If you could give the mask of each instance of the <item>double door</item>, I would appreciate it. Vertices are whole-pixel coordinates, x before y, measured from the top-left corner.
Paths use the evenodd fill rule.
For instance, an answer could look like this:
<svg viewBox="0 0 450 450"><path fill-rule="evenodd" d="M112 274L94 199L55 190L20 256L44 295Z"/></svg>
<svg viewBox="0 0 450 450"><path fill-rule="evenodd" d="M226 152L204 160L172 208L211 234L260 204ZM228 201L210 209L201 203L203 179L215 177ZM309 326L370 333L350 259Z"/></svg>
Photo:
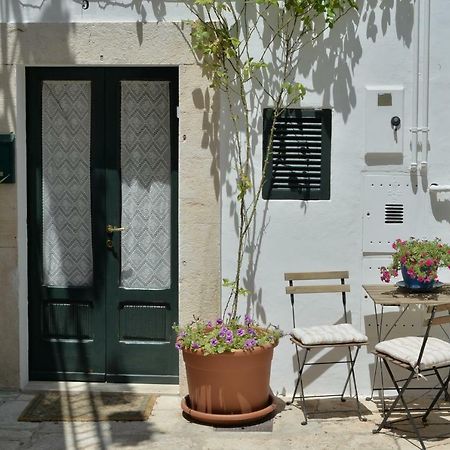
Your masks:
<svg viewBox="0 0 450 450"><path fill-rule="evenodd" d="M27 148L28 194L29 354L30 380L85 380L89 381L178 383L178 356L174 346L173 324L178 319L177 198L178 73L176 68L27 68Z"/></svg>

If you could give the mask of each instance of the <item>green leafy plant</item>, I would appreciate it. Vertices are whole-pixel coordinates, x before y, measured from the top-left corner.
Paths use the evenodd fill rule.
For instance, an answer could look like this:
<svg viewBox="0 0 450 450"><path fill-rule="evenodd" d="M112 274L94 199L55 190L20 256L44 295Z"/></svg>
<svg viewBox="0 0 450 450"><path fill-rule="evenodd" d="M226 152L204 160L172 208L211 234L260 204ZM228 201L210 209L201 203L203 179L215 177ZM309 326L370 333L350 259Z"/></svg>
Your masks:
<svg viewBox="0 0 450 450"><path fill-rule="evenodd" d="M276 345L282 333L277 327L270 325L263 328L253 321L249 316L245 316L243 323L240 321L240 317L230 318L226 323L220 318L213 322L209 321L207 322L197 318L185 327L181 328L177 326L174 327L177 333L177 338L176 347L179 349L185 349L193 351L201 351L204 355L213 354L217 354L239 350L250 350L257 346L272 345Z"/></svg>
<svg viewBox="0 0 450 450"><path fill-rule="evenodd" d="M349 11L356 9L356 2L352 0L288 0L282 3L275 0L250 0L242 1L220 0L194 0L184 2L196 19L189 22L191 26L192 49L212 87L223 93L224 107L230 117L229 162L235 173L235 199L232 203L237 231L236 265L234 275L231 280L224 280L224 287L229 289L230 294L221 319L234 334L246 324L238 324L238 300L241 295L250 299L252 294L244 285L242 275L245 264L249 280L253 271L251 258L245 260L246 254L253 245L250 236L256 235L255 217L272 154L275 124L285 109L299 105L306 93L306 87L296 79L304 45L313 44L328 29ZM207 353L243 348L242 339L235 339L226 345L217 336L217 330L200 321L196 320L181 332L186 333L182 340L179 335L178 346L193 349L192 341ZM256 148L260 152L256 128L262 115L262 104L273 109L273 120L268 125L269 132L262 165L262 177L253 162ZM267 328L259 328L257 343L264 342L263 333L270 340L273 336ZM218 339L219 344L211 346L211 339Z"/></svg>
<svg viewBox="0 0 450 450"><path fill-rule="evenodd" d="M448 267L450 270L450 246L441 242L439 238L432 240L422 240L411 237L407 240L398 239L391 245L395 251L392 257L392 263L387 267L380 267L381 280L388 283L392 277L397 277L400 269L404 267L408 276L413 279L417 279L419 283L428 283L439 280L437 272L440 267Z"/></svg>
<svg viewBox="0 0 450 450"><path fill-rule="evenodd" d="M191 24L192 45L202 67L212 86L225 94L226 103L232 124L231 153L236 175L236 201L238 242L236 268L233 282L226 285L230 288L230 298L224 310L224 318L229 307L231 312L231 318L236 318L238 298L242 291L242 281L241 276L249 233L253 223L272 152L273 138L276 121L285 109L298 104L306 94L306 87L295 78L302 50L305 45L312 43L349 11L356 9L356 2L352 0L288 0L284 2L268 0L229 1L225 0L195 0L185 3L196 18ZM260 112L257 107L262 104L268 104L274 110L262 171L262 178L258 177L252 162L253 152L252 132Z"/></svg>

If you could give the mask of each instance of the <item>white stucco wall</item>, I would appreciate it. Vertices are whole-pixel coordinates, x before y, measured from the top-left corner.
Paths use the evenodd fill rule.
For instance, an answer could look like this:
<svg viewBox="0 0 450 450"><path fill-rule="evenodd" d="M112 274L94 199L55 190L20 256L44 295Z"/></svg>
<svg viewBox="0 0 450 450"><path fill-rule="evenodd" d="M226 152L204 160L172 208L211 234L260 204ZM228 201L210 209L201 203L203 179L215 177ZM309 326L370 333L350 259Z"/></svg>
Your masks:
<svg viewBox="0 0 450 450"><path fill-rule="evenodd" d="M371 274L363 270L377 254L363 256L363 214L370 205L363 201L363 181L366 174L389 174L394 181L398 173L418 186L417 190L409 188L410 207L418 211L414 225L400 236L394 227L391 238L414 236L432 238L439 235L446 243L450 241L449 223L450 219L449 194L430 195L427 188L431 182L450 184L450 156L446 142L449 138L447 109L450 78L445 68L449 64L445 48L449 32L444 25L450 18L446 2L433 0L431 15L430 120L430 145L428 170L422 170L410 177L410 140L413 70L413 2L394 2L383 11L376 2L361 2L360 14L348 16L337 26L323 44L308 52L300 62L308 92L302 107L333 107L331 179L331 199L327 201L270 201L260 203L257 228L264 227L261 245L250 250L257 264L255 281L248 285L255 293L250 311L262 322L279 324L286 332L292 327L289 299L284 292L283 272L345 269L350 271L352 291L349 296L352 323L375 341L373 303L363 296L362 283L380 283L377 268ZM401 118L404 137L403 158L373 155L366 159L365 148L366 128L375 124L365 121L366 86L399 86L404 86L404 114ZM272 388L279 393L292 393L295 381L294 348L286 337L275 352L272 374ZM230 190L224 189L222 205L222 270L224 277L230 277L234 266L235 226ZM323 369L323 376L316 378L321 371L311 369L306 385L310 394L337 393L343 384L345 366ZM331 310L328 301L304 301L298 311L299 323L304 325L330 323L340 318L341 310ZM357 365L359 388L361 393L369 394L374 361L370 351L362 350ZM254 167L262 168L260 139ZM222 159L221 173L227 173L227 161ZM411 326L422 322L415 317L410 317ZM443 272L440 279L449 280L450 274ZM224 110L221 123L228 119ZM326 358L327 351L319 355ZM221 153L227 152L224 144Z"/></svg>
<svg viewBox="0 0 450 450"><path fill-rule="evenodd" d="M363 216L368 205L363 200L362 190L365 173L379 173L391 175L394 181L396 174L410 174L410 137L413 71L413 28L415 24L412 1L385 2L383 7L377 2L361 0L359 14L350 14L314 49L307 49L300 63L301 80L308 87L308 95L301 106L333 107L331 179L331 199L327 201L277 201L261 202L256 220L265 227L260 246L251 250L257 263L255 279L248 286L256 292L249 309L260 322L278 324L287 332L291 325L290 306L284 290L283 271L297 271L345 269L350 271L352 291L349 297L352 323L373 338L373 305L364 296L361 285L366 282L378 282L377 274L368 275L364 270L371 255L362 256ZM431 8L430 119L430 144L428 169L410 177L412 186L419 186L410 191L411 207L419 212L414 224L405 236L392 235L392 239L413 235L423 237L438 236L450 243L450 194L430 195L426 187L431 183L450 184L450 152L448 148L450 133L448 107L450 103L450 64L448 56L450 48L450 13L447 0L433 0ZM3 0L0 7L1 21L30 22L107 22L172 21L187 17L184 7L176 2L133 0L127 2L91 1L89 10L83 12L78 1L32 0L20 5L14 0ZM365 121L365 92L366 86L404 86L404 114L402 120L404 143L403 158L367 158L364 150L366 128L374 125ZM227 145L224 139L221 143L222 203L222 277L231 277L235 261L235 225L231 204L233 200L233 175L228 172ZM275 352L272 376L272 389L278 393L292 393L295 379L293 348L286 337ZM325 370L323 376L307 383L310 393L338 392L343 368ZM300 311L300 323L321 323L338 318L322 303L313 301ZM367 394L370 390L370 372L373 368L374 357L364 349L357 364L360 392ZM261 167L261 150L259 146L255 151L255 168ZM227 112L222 110L221 124L227 124ZM450 280L449 274L443 274L442 280Z"/></svg>
<svg viewBox="0 0 450 450"><path fill-rule="evenodd" d="M0 5L0 16L2 22L19 23L37 22L60 23L79 23L126 22L147 21L151 22L156 21L166 22L177 21L189 17L183 2L158 0L90 0L88 9L82 10L82 0L29 0L25 1L11 0L1 0Z"/></svg>

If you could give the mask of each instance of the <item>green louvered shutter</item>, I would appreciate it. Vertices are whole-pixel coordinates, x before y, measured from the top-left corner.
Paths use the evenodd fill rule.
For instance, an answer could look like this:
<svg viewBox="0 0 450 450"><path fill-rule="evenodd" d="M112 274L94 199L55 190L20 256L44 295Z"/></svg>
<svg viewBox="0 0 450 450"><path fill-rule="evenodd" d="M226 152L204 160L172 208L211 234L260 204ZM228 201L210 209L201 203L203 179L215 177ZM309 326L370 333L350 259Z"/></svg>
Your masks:
<svg viewBox="0 0 450 450"><path fill-rule="evenodd" d="M275 124L272 154L269 157L269 162L263 189L263 198L272 200L285 199L314 200L330 200L330 163L331 141L331 109L286 109L276 120ZM263 152L265 160L273 117L273 109L265 109L263 113Z"/></svg>

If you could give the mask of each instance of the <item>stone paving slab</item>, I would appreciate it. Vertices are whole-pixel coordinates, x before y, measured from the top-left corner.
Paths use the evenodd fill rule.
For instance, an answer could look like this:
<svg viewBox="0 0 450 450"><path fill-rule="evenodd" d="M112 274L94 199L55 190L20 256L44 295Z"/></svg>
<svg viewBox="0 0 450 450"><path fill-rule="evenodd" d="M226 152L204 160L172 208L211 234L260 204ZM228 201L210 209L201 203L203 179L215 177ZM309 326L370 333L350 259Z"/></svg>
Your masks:
<svg viewBox="0 0 450 450"><path fill-rule="evenodd" d="M303 414L297 406L285 404L281 399L278 403L278 409L270 423L260 427L220 429L191 422L182 416L179 397L169 395L159 396L149 421L139 422L93 422L37 423L17 422L17 418L32 397L27 394L9 393L0 397L3 402L0 406L0 450L124 450L128 449L177 450L191 449L208 450L269 450L280 449L349 450L370 449L391 450L411 450L417 448L417 442L404 423L397 431L384 431L375 435L371 432L381 420L375 402L363 401L363 410L368 422L360 422L352 408L352 403L321 400L315 403L313 417L306 426L302 426ZM450 412L438 416L433 414L430 418L431 425L423 429L425 435L433 436L438 432L450 432ZM426 441L427 449L450 449L450 438ZM326 414L320 413L331 410Z"/></svg>

